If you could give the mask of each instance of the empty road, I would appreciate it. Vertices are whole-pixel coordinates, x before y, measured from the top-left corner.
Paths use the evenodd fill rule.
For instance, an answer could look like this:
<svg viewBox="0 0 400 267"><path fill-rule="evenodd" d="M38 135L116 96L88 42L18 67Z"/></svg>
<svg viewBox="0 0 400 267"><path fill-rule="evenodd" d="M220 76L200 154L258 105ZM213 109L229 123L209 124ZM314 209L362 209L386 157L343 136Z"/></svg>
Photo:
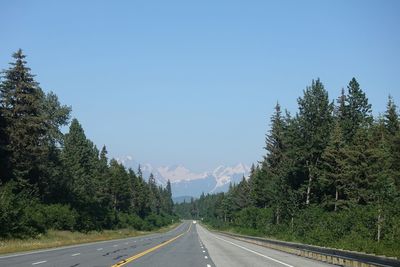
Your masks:
<svg viewBox="0 0 400 267"><path fill-rule="evenodd" d="M233 239L210 232L201 226L190 221L186 221L173 230L162 234L154 234L146 236L86 244L32 252L0 256L0 267L11 266L19 267L26 266L51 267L97 267L142 266L153 267L157 266L170 267L214 267L257 266L277 266L281 267L302 266L312 267L317 266L333 266L324 263L269 249Z"/></svg>

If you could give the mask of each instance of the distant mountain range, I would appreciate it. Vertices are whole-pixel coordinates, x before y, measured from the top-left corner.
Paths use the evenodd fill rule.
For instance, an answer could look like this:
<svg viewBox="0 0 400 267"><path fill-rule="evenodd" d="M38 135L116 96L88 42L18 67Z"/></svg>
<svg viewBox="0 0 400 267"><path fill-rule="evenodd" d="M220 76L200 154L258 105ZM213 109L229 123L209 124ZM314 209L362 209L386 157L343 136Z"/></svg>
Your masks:
<svg viewBox="0 0 400 267"><path fill-rule="evenodd" d="M173 197L173 202L175 203L179 203L177 204L185 202L188 203L192 201L190 200L194 197L190 196L180 196L178 197Z"/></svg>
<svg viewBox="0 0 400 267"><path fill-rule="evenodd" d="M240 182L243 176L247 178L250 171L250 167L244 164L240 163L235 166L219 166L212 171L200 173L193 172L181 165L154 167L150 164L141 164L141 169L144 177L147 178L152 172L158 183L165 185L170 179L173 196L177 201L177 202L182 201L180 197L186 197L183 199L187 199L191 197L199 197L204 192L205 194L209 193L226 192L228 189L230 183L236 183ZM136 171L139 165L132 157L128 156L117 160L126 166L126 167L134 169Z"/></svg>

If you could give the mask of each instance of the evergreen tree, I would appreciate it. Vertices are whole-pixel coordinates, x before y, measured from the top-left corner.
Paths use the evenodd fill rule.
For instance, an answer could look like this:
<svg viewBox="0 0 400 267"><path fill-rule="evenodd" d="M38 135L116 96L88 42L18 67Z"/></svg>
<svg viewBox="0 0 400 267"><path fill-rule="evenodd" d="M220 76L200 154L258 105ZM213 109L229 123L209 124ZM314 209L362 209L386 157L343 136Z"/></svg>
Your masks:
<svg viewBox="0 0 400 267"><path fill-rule="evenodd" d="M391 96L389 96L388 104L387 105L387 109L384 116L385 127L387 132L389 136L395 136L400 129L399 115L397 111L397 107L393 100Z"/></svg>
<svg viewBox="0 0 400 267"><path fill-rule="evenodd" d="M283 138L284 130L284 121L282 117L281 107L278 102L275 107L275 112L271 119L271 129L268 134L266 138L266 148L267 154L264 158L263 167L268 169L270 171L275 175L279 175L280 167L281 163L283 160L284 140L283 142L284 136Z"/></svg>
<svg viewBox="0 0 400 267"><path fill-rule="evenodd" d="M282 116L280 106L278 103L275 108L275 112L271 119L271 129L266 139L266 148L267 154L264 158L263 167L265 172L270 173L265 177L269 177L269 181L267 181L267 193L270 197L270 202L274 207L276 219L276 223L279 224L282 213L285 209L287 193L288 189L284 164L285 164L285 146L284 142L285 122Z"/></svg>
<svg viewBox="0 0 400 267"><path fill-rule="evenodd" d="M173 210L173 204L174 206L172 199L172 189L170 180L168 179L166 187L166 201L166 211L168 214L172 214Z"/></svg>
<svg viewBox="0 0 400 267"><path fill-rule="evenodd" d="M268 202L268 197L269 197L267 189L267 185L268 181L267 173L258 167L259 166L255 167L253 163L251 167L249 182L250 186L250 194L251 202L257 207L263 208L267 206ZM229 203L228 199L224 201ZM227 207L229 206L227 203Z"/></svg>
<svg viewBox="0 0 400 267"><path fill-rule="evenodd" d="M301 146L302 151L301 159L306 169L308 180L306 183L306 199L305 203L308 205L311 200L313 190L319 190L315 187L318 183L314 180L317 179L316 175L317 167L321 159L321 155L327 144L332 126L333 116L332 117L333 108L333 104L329 102L328 92L324 89L323 85L318 78L316 81L312 81L311 86L306 88L303 98L298 98L299 112L298 118L301 136L303 143Z"/></svg>
<svg viewBox="0 0 400 267"><path fill-rule="evenodd" d="M113 158L110 162L110 182L109 187L112 200L112 207L115 212L119 211L128 212L130 207L131 201L131 193L132 191L130 178L123 165L119 163Z"/></svg>
<svg viewBox="0 0 400 267"><path fill-rule="evenodd" d="M138 211L138 215L142 218L146 217L151 212L150 201L151 203L150 197L150 193L151 195L150 189L147 183L144 181L143 176L141 169L141 166L139 165L137 173L137 183L135 193L136 191L136 199L135 203L136 203L135 209Z"/></svg>
<svg viewBox="0 0 400 267"><path fill-rule="evenodd" d="M13 179L17 180L21 188L26 188L26 186L37 186L41 175L40 165L45 159L47 151L43 143L43 140L46 133L45 122L41 108L42 100L42 92L26 64L25 57L21 49L12 55L16 62L10 63L11 67L4 72L4 77L0 87L1 93L1 102L3 122L7 125L6 130L7 140L6 150L9 154L8 161L6 157L5 167L12 167L10 175Z"/></svg>
<svg viewBox="0 0 400 267"><path fill-rule="evenodd" d="M237 210L240 210L244 208L248 207L252 205L251 200L249 197L250 193L250 187L249 183L245 178L243 175L241 182L237 185L234 195L234 206L237 207Z"/></svg>
<svg viewBox="0 0 400 267"><path fill-rule="evenodd" d="M348 182L346 187L349 201L349 204L365 204L371 201L371 185L368 172L368 166L371 159L371 150L370 149L371 145L371 141L369 133L366 128L359 128L355 135L353 139L352 145L346 146L345 150L346 158L346 166L347 166L345 175L349 177Z"/></svg>
<svg viewBox="0 0 400 267"><path fill-rule="evenodd" d="M148 183L150 191L150 203L151 211L157 214L160 214L161 203L160 202L160 193L158 189L154 175L151 173L149 177Z"/></svg>
<svg viewBox="0 0 400 267"><path fill-rule="evenodd" d="M338 120L335 124L330 140L322 155L322 163L321 177L320 181L323 191L326 196L325 201L329 207L332 203L334 207L333 210L336 211L342 206L345 205L346 193L346 163L345 142L343 136L342 129Z"/></svg>
<svg viewBox="0 0 400 267"><path fill-rule="evenodd" d="M138 186L139 188L138 182L138 178L135 173L130 167L128 170L128 174L130 182L131 188L130 187L131 192L130 205L130 211L136 214L140 213L139 212L138 205Z"/></svg>
<svg viewBox="0 0 400 267"><path fill-rule="evenodd" d="M4 108L0 102L0 185L10 179L10 175L9 156L7 150L8 141L7 126L6 121L5 112ZM0 101L3 99L3 95L1 90L0 93Z"/></svg>
<svg viewBox="0 0 400 267"><path fill-rule="evenodd" d="M398 131L395 136L394 136L390 145L390 169L392 173L393 179L394 177L395 182L398 192L400 192L400 131Z"/></svg>
<svg viewBox="0 0 400 267"><path fill-rule="evenodd" d="M348 86L348 94L346 98L346 102L348 114L348 120L346 126L344 130L344 134L348 142L352 140L355 135L360 127L364 127L371 124L373 120L371 113L371 104L369 104L368 99L355 78L352 78Z"/></svg>
<svg viewBox="0 0 400 267"><path fill-rule="evenodd" d="M400 192L400 125L399 116L396 105L393 100L391 96L389 96L388 104L387 105L387 109L384 115L384 124L386 140L388 144L388 148L389 152L388 157L389 162L388 168L390 175L394 180L397 188Z"/></svg>
<svg viewBox="0 0 400 267"><path fill-rule="evenodd" d="M341 94L337 100L337 105L335 108L335 116L338 123L341 128L342 135L343 135L346 140L344 141L347 141L347 134L350 130L351 126L351 119L349 113L349 107L347 104L347 97L345 93L345 91L342 87Z"/></svg>
<svg viewBox="0 0 400 267"><path fill-rule="evenodd" d="M94 172L96 169L97 165L94 159L98 157L98 153L92 143L86 137L83 129L77 119L73 119L69 131L65 136L64 141L64 146L62 152L62 159L64 170L64 176L68 179L67 182L69 190L69 203L80 212L79 228L85 230L94 229L99 227L98 223L95 218L96 209L98 204L99 204L96 199L99 184L97 182Z"/></svg>
<svg viewBox="0 0 400 267"><path fill-rule="evenodd" d="M376 224L376 239L379 243L382 237L384 222L387 219L385 215L391 203L395 200L396 194L395 182L392 171L391 173L390 150L387 140L385 138L385 127L383 121L380 121L376 123L371 131L372 133L369 151L370 157L368 167L368 178L371 194L369 199L374 205L377 213Z"/></svg>
<svg viewBox="0 0 400 267"><path fill-rule="evenodd" d="M65 199L65 182L62 176L62 172L60 156L60 146L63 140L63 135L61 131L61 127L68 124L70 117L71 108L60 104L57 96L52 92L45 94L41 90L41 109L43 112L43 116L45 128L45 133L44 142L47 150L46 159L41 164L42 175L38 185L41 197L44 202L53 203L59 202Z"/></svg>

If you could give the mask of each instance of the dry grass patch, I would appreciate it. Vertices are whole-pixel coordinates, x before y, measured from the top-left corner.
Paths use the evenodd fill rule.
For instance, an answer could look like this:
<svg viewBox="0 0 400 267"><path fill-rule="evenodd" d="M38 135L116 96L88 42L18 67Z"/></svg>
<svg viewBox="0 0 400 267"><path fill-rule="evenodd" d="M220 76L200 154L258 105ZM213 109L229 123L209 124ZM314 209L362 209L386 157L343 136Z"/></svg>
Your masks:
<svg viewBox="0 0 400 267"><path fill-rule="evenodd" d="M130 229L109 230L105 230L101 232L93 232L85 233L65 231L60 231L50 230L45 234L35 238L23 239L14 239L0 240L0 254L10 253L40 249L51 248L77 244L125 238L132 237L154 233L161 233L166 232L178 226L181 223L176 223L169 226L161 228L157 230L148 232L146 231L138 231Z"/></svg>

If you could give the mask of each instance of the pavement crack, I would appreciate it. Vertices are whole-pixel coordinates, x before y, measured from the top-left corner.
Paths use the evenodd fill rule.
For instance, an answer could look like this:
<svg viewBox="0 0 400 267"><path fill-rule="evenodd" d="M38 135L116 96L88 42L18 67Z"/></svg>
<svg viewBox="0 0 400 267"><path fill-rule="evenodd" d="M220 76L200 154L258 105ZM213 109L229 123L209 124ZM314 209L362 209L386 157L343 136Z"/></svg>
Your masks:
<svg viewBox="0 0 400 267"><path fill-rule="evenodd" d="M120 255L118 256L113 258L113 260L117 260L126 256L129 256L126 254L122 254L124 255Z"/></svg>

